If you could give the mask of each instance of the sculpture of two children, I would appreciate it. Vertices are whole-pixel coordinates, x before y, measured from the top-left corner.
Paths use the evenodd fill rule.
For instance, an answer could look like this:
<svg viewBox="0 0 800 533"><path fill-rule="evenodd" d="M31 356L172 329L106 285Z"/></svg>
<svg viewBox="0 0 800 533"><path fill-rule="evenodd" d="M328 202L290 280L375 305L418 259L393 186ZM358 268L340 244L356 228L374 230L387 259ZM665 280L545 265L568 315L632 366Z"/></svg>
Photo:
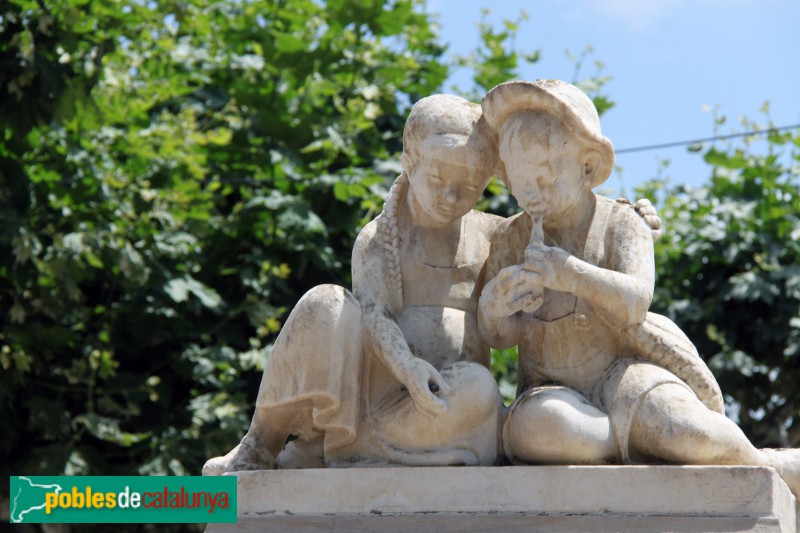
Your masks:
<svg viewBox="0 0 800 533"><path fill-rule="evenodd" d="M504 83L487 92L480 107L455 96L437 95L420 100L412 109L404 130L403 172L392 186L382 213L360 232L352 254L353 292L329 284L313 289L300 300L283 327L266 366L250 430L236 449L207 463L204 474L258 468L398 464L412 465L561 464L655 463L773 466L797 495L800 490L800 452L796 450L758 450L724 413L720 388L688 339L668 318L648 312L654 289L653 241L660 233L660 221L649 202L614 202L591 192L608 179L614 164L614 147L601 133L599 118L591 100L575 86L555 80ZM519 345L519 382L516 402L505 410L489 368L489 349ZM524 212L507 219L471 210L494 172L503 178ZM289 434L299 437L285 446Z"/></svg>

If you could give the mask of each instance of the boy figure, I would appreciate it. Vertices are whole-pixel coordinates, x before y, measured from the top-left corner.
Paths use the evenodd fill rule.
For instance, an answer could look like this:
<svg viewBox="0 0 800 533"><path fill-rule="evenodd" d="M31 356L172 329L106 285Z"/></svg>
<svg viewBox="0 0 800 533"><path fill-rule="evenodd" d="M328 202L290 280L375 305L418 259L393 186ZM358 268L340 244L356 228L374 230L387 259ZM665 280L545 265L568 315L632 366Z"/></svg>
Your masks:
<svg viewBox="0 0 800 533"><path fill-rule="evenodd" d="M653 295L654 275L652 239L649 229L630 208L593 194L591 189L607 180L614 163L613 145L600 132L599 118L591 101L576 87L553 79L534 82L509 82L493 88L482 101L484 116L497 134L499 152L512 193L527 214L510 220L496 235L490 254L489 276L496 275L484 288L479 305L479 324L490 345L499 348L520 345L518 398L511 408L502 431L504 452L513 463L596 464L651 459L681 464L734 464L774 466L796 495L800 489L800 455L797 450L757 450L736 425L724 416L719 388L687 338L670 320L647 312Z"/></svg>

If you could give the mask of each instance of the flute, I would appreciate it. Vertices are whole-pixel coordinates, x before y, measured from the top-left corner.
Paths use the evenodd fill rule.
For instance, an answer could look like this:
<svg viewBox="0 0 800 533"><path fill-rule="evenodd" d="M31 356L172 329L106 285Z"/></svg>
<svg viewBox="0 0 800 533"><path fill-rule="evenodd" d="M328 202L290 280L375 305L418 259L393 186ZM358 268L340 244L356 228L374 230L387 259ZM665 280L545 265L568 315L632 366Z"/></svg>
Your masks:
<svg viewBox="0 0 800 533"><path fill-rule="evenodd" d="M543 288L540 287L521 298L522 311L528 313L532 313L539 309L543 303ZM539 214L529 214L532 221L532 226L529 245L536 244L543 244L544 240L543 225L543 215ZM525 260L527 263L527 256Z"/></svg>

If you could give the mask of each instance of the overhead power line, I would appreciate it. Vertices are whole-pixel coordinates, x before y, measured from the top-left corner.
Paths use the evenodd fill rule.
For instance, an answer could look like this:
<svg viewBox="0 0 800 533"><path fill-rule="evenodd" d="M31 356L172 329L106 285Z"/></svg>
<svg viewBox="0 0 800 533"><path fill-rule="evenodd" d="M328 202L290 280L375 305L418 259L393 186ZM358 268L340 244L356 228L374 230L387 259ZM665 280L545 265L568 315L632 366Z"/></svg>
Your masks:
<svg viewBox="0 0 800 533"><path fill-rule="evenodd" d="M800 129L800 123L794 125L784 126L773 128L769 128L758 130L754 130L746 132L723 135L700 139L683 141L679 141L661 144L643 146L630 148L616 149L615 152L617 154L644 151L690 145L728 139L782 131L794 129Z"/></svg>

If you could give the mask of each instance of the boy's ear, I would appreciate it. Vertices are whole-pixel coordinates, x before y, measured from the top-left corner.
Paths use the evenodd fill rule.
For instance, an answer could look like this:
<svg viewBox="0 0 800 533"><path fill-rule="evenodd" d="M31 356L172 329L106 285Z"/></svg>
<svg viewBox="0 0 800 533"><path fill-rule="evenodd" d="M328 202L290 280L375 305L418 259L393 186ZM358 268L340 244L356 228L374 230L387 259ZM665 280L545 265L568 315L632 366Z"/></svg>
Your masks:
<svg viewBox="0 0 800 533"><path fill-rule="evenodd" d="M585 181L594 182L595 175L602 161L602 156L597 150L587 150L583 157L582 176Z"/></svg>

